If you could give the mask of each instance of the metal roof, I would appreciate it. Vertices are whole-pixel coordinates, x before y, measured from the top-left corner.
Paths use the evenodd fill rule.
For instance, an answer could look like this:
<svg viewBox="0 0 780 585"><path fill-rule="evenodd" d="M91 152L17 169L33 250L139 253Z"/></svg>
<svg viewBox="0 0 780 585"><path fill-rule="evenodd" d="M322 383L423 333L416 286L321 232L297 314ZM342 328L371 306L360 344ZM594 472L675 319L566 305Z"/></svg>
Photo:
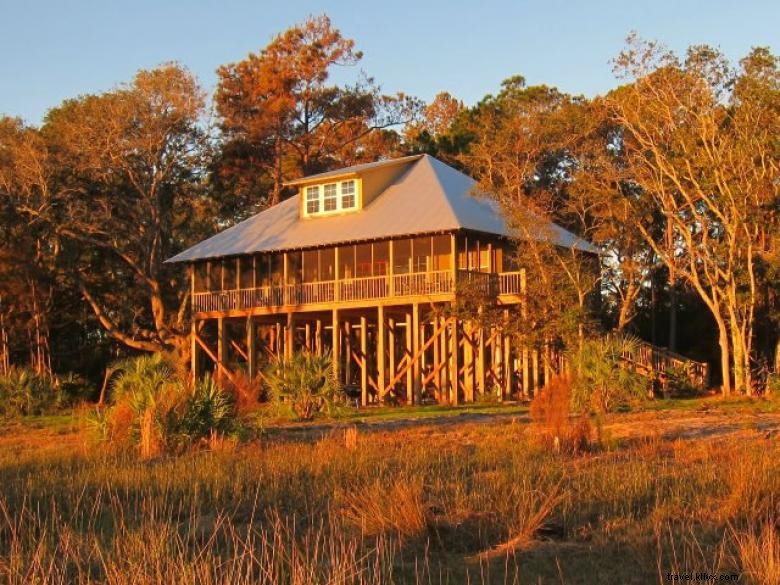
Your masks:
<svg viewBox="0 0 780 585"><path fill-rule="evenodd" d="M182 262L252 253L288 250L427 233L446 232L464 229L511 237L517 235L506 223L496 202L486 197L476 195L476 182L472 178L426 154L353 167L313 176L323 178L350 173L360 174L391 163L409 166L387 188L361 210L340 215L301 219L299 212L299 194L207 239L171 258L167 262ZM595 253L599 252L595 247L559 226L548 223L540 226L537 238L550 240L559 245Z"/></svg>
<svg viewBox="0 0 780 585"><path fill-rule="evenodd" d="M363 174L363 173L385 167L408 163L419 159L426 155L411 155L409 156L382 160L370 163L365 163L342 168L307 176L294 180L285 182L284 185L291 186L314 182L329 178Z"/></svg>

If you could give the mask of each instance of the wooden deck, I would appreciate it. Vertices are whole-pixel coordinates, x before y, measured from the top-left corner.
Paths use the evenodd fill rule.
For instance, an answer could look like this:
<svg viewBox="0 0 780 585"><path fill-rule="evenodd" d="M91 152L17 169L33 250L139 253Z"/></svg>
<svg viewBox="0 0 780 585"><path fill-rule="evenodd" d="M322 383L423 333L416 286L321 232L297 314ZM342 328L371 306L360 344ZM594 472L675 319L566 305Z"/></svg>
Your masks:
<svg viewBox="0 0 780 585"><path fill-rule="evenodd" d="M705 389L709 382L709 367L707 363L697 361L664 348L656 346L644 341L639 341L634 350L624 352L623 359L630 364L639 372L644 375L659 380L664 388L669 380L675 376L685 376L694 387Z"/></svg>
<svg viewBox="0 0 780 585"><path fill-rule="evenodd" d="M377 301L385 299L397 299L400 304L412 298L440 297L453 296L460 287L468 287L472 290L490 297L501 296L518 296L521 291L521 272L491 273L467 270L444 270L438 271L389 275L231 290L193 293L193 309L195 313L214 313L267 308L299 309L304 306L312 308L337 306L363 301Z"/></svg>

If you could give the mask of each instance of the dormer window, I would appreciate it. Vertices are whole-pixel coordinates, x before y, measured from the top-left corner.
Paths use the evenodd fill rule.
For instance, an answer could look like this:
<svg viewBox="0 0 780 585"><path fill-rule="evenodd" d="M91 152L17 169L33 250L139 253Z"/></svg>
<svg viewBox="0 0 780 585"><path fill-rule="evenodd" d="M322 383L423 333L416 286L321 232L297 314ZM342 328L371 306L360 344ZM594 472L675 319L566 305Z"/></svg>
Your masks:
<svg viewBox="0 0 780 585"><path fill-rule="evenodd" d="M306 188L306 210L307 214L315 214L320 211L319 188L316 186L312 186Z"/></svg>
<svg viewBox="0 0 780 585"><path fill-rule="evenodd" d="M349 209L354 208L356 204L355 189L355 183L354 179L349 181L345 181L341 183L341 205L342 209Z"/></svg>
<svg viewBox="0 0 780 585"><path fill-rule="evenodd" d="M337 184L333 183L329 184L324 185L323 207L323 211L335 211L337 208Z"/></svg>
<svg viewBox="0 0 780 585"><path fill-rule="evenodd" d="M302 193L303 200L302 213L307 217L325 215L357 210L360 203L360 193L359 178L302 187Z"/></svg>

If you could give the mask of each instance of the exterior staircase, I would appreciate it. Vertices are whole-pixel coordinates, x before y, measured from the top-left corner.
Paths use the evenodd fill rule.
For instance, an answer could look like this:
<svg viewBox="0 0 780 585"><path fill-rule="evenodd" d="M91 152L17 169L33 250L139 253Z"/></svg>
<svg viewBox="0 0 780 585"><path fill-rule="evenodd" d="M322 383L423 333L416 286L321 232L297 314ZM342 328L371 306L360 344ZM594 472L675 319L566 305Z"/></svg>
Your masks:
<svg viewBox="0 0 780 585"><path fill-rule="evenodd" d="M623 359L634 367L636 371L659 382L662 388L666 387L669 382L675 378L684 377L695 387L701 389L707 389L709 382L709 364L697 361L677 353L641 340L638 340L623 352Z"/></svg>

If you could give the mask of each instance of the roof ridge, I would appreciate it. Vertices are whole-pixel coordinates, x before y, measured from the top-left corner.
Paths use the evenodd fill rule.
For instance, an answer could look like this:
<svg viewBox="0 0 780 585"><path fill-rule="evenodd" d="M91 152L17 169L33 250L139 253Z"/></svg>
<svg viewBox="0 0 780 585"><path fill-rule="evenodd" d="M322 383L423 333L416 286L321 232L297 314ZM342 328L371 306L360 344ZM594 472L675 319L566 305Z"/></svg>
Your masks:
<svg viewBox="0 0 780 585"><path fill-rule="evenodd" d="M421 161L427 162L429 167L433 173L447 207L449 210L456 224L460 227L464 227L460 217L459 216L448 195L447 191L442 183L438 170L432 161L435 161L446 167L450 168L457 171L457 169L450 167L438 159L424 152L417 164Z"/></svg>

